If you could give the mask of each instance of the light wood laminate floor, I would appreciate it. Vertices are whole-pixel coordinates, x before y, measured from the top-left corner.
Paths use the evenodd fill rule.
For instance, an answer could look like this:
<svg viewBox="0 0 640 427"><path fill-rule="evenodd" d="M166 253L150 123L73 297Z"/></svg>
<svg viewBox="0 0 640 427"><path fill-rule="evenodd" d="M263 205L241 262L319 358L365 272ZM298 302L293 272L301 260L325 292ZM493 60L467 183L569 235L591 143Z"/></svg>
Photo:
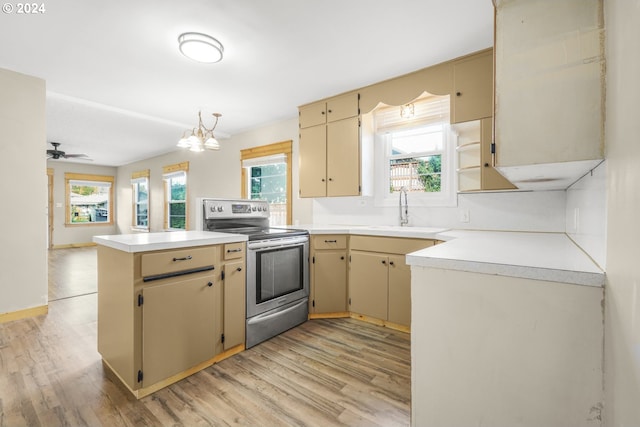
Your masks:
<svg viewBox="0 0 640 427"><path fill-rule="evenodd" d="M231 425L254 426L409 426L410 408L410 335L351 319L313 320L204 370L138 401L104 370L96 346L96 293L50 301L49 315L0 324L0 426L224 426Z"/></svg>

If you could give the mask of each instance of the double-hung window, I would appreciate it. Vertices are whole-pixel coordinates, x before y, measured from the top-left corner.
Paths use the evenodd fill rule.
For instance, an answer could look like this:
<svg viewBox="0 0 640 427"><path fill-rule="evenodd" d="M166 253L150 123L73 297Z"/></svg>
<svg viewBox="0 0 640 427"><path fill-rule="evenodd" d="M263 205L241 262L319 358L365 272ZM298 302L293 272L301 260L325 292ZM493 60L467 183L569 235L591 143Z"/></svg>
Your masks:
<svg viewBox="0 0 640 427"><path fill-rule="evenodd" d="M187 184L187 180L188 162L165 167L163 171L165 209L164 222L166 230L186 230L188 226Z"/></svg>
<svg viewBox="0 0 640 427"><path fill-rule="evenodd" d="M137 172L132 174L131 184L132 186L132 215L133 219L132 226L134 230L149 230L149 170Z"/></svg>
<svg viewBox="0 0 640 427"><path fill-rule="evenodd" d="M455 184L455 164L454 147L449 121L449 96L424 95L411 103L400 107L389 106L380 108L374 112L375 134L376 203L382 205L397 204L398 192L404 190L412 194L411 199L413 205L454 206L456 201Z"/></svg>

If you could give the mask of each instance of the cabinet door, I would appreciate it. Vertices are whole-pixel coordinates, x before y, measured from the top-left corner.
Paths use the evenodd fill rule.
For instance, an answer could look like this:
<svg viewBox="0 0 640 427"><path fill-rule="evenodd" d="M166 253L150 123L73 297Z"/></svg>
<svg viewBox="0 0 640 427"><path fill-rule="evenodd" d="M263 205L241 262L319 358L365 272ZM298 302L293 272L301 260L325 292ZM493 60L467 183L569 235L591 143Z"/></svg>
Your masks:
<svg viewBox="0 0 640 427"><path fill-rule="evenodd" d="M389 275L388 304L388 321L406 326L410 326L411 320L411 272L410 267L406 264L404 255L389 255Z"/></svg>
<svg viewBox="0 0 640 427"><path fill-rule="evenodd" d="M334 122L327 124L327 196L355 196L360 194L360 170L359 117L355 117Z"/></svg>
<svg viewBox="0 0 640 427"><path fill-rule="evenodd" d="M346 251L321 251L314 254L313 299L314 303L312 308L314 313L335 313L347 311L347 268Z"/></svg>
<svg viewBox="0 0 640 427"><path fill-rule="evenodd" d="M369 316L383 320L387 320L388 288L388 257L377 253L352 251L350 256L349 275L349 287L350 311L356 313Z"/></svg>
<svg viewBox="0 0 640 427"><path fill-rule="evenodd" d="M323 101L307 105L299 108L299 125L301 129L326 123L326 103Z"/></svg>
<svg viewBox="0 0 640 427"><path fill-rule="evenodd" d="M216 326L216 314L219 310L215 301L219 301L220 284L215 282L214 275L153 286L145 287L142 292L144 300L142 307L142 362L143 380L142 387L146 387L189 369L215 356Z"/></svg>
<svg viewBox="0 0 640 427"><path fill-rule="evenodd" d="M327 110L327 122L331 122L346 119L344 118L354 117L359 115L358 93L352 93L343 95L327 100L326 106Z"/></svg>
<svg viewBox="0 0 640 427"><path fill-rule="evenodd" d="M244 344L245 340L245 327L246 317L245 312L246 308L245 289L245 266L244 260L226 263L223 268L224 274L224 337L225 335L224 348L225 351L237 345Z"/></svg>
<svg viewBox="0 0 640 427"><path fill-rule="evenodd" d="M326 169L327 165L326 150L326 125L317 126L301 129L300 133L299 148L299 175L300 197L322 197L326 196Z"/></svg>
<svg viewBox="0 0 640 427"><path fill-rule="evenodd" d="M493 116L493 50L479 55L457 61L453 64L454 74L454 95L452 101L453 110L452 113L452 123L459 123Z"/></svg>

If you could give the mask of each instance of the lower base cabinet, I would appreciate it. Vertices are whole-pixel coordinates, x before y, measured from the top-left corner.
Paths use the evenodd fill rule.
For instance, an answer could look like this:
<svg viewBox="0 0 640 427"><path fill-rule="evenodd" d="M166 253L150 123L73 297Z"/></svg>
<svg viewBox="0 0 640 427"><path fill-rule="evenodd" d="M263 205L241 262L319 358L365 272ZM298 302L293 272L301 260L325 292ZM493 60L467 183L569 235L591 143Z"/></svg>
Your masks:
<svg viewBox="0 0 640 427"><path fill-rule="evenodd" d="M381 254L369 252L352 251L350 254L349 291L349 295L350 311L383 320L388 320L388 256Z"/></svg>
<svg viewBox="0 0 640 427"><path fill-rule="evenodd" d="M350 241L349 264L349 310L354 313L370 317L401 326L410 327L411 319L411 271L405 260L405 254L434 245L436 241L424 239L392 238L386 237L352 236Z"/></svg>
<svg viewBox="0 0 640 427"><path fill-rule="evenodd" d="M244 345L245 341L246 308L245 259L231 262L227 261L223 267L224 287L224 334L223 347L225 351L239 345Z"/></svg>
<svg viewBox="0 0 640 427"><path fill-rule="evenodd" d="M347 235L314 235L311 239L311 262L310 305L309 310L310 314L346 313L348 309L347 304Z"/></svg>
<svg viewBox="0 0 640 427"><path fill-rule="evenodd" d="M188 369L214 357L218 352L216 348L217 337L220 337L222 324L215 318L220 310L220 304L222 293L221 283L216 281L214 275L144 288L142 294L144 301L142 308L142 387L149 386Z"/></svg>
<svg viewBox="0 0 640 427"><path fill-rule="evenodd" d="M244 348L245 334L245 242L137 253L131 253L99 245L98 250L98 349L104 362L136 397L140 398L204 368Z"/></svg>

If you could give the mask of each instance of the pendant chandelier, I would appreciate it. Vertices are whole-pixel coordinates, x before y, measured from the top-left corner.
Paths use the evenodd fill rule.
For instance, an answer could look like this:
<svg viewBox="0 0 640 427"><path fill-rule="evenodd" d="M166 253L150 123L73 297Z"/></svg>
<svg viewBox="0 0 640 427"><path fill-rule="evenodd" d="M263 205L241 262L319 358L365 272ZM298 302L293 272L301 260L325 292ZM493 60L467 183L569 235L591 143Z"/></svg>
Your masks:
<svg viewBox="0 0 640 427"><path fill-rule="evenodd" d="M212 150L219 150L220 146L213 133L218 123L218 120L221 115L220 113L213 113L212 115L216 120L211 128L207 128L203 123L200 110L198 114L199 120L198 128L193 128L189 137L186 132L178 142L177 146L181 148L189 149L189 151L198 152L204 151L205 149Z"/></svg>

